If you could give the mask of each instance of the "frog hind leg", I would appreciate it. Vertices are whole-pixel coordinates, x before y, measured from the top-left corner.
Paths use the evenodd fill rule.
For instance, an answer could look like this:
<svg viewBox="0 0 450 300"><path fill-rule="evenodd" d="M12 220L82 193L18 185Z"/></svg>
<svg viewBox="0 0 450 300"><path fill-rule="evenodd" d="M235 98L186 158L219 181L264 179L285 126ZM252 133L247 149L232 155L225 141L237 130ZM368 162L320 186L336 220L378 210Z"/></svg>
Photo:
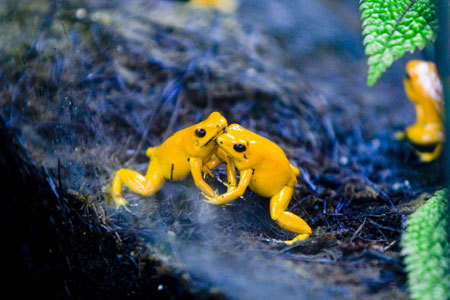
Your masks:
<svg viewBox="0 0 450 300"><path fill-rule="evenodd" d="M437 145L432 152L426 152L416 151L417 154L419 158L422 162L429 162L433 161L439 157L442 151L443 147L442 143L441 143Z"/></svg>
<svg viewBox="0 0 450 300"><path fill-rule="evenodd" d="M127 169L121 169L117 171L113 181L112 190L113 199L117 207L127 204L127 200L121 195L122 189L122 184L125 184L128 188L134 192L145 196L149 196L157 192L161 188L165 181L165 178L160 170L159 166L151 161L149 164L147 172L145 176L135 171Z"/></svg>
<svg viewBox="0 0 450 300"><path fill-rule="evenodd" d="M294 191L293 187L285 186L280 192L271 197L270 204L270 210L271 218L276 221L279 226L284 229L298 234L295 238L284 242L289 245L294 243L299 240L305 240L311 235L312 231L310 227L303 219L296 215L290 212L286 211L288 205L290 201Z"/></svg>

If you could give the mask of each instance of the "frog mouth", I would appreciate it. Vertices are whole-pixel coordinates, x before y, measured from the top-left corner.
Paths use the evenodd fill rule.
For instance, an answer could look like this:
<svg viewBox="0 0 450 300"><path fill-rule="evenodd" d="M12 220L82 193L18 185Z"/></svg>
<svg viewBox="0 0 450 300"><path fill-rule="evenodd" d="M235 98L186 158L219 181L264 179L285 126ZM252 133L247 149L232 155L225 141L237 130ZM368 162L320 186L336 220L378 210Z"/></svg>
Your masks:
<svg viewBox="0 0 450 300"><path fill-rule="evenodd" d="M219 148L220 148L225 152L228 157L234 160L236 160L240 161L240 159L238 157L234 156L222 145L218 143Z"/></svg>
<svg viewBox="0 0 450 300"><path fill-rule="evenodd" d="M225 128L224 126L224 128L216 133L216 135L215 135L208 140L205 144L200 147L203 148L207 146L216 140L216 138L224 132Z"/></svg>

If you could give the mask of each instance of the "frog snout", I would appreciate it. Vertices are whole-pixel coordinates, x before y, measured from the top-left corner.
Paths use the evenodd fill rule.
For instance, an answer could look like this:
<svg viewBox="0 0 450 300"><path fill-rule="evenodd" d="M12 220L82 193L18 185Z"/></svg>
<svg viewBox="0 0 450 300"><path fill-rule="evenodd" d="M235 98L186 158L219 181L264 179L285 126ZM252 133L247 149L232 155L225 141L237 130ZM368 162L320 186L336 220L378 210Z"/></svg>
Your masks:
<svg viewBox="0 0 450 300"><path fill-rule="evenodd" d="M217 139L217 143L222 144L223 144L223 142L222 138L218 137Z"/></svg>

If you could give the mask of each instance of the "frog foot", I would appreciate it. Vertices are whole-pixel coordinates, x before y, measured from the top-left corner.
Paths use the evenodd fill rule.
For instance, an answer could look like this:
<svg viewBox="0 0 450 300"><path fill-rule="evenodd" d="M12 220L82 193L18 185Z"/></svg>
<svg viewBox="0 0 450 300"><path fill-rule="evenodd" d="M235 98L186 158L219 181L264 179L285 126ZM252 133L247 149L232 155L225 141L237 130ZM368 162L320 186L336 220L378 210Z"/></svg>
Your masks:
<svg viewBox="0 0 450 300"><path fill-rule="evenodd" d="M227 188L227 192L233 191L233 190L237 188L237 185L228 183L227 182L223 182L223 183Z"/></svg>
<svg viewBox="0 0 450 300"><path fill-rule="evenodd" d="M305 240L310 237L310 234L299 234L299 235L295 237L296 238L289 240L283 242L288 245L292 245L299 241L301 241Z"/></svg>
<svg viewBox="0 0 450 300"><path fill-rule="evenodd" d="M202 166L202 170L203 178L207 178L205 177L210 176L212 178L214 178L214 176L210 169L208 167L204 166Z"/></svg>
<svg viewBox="0 0 450 300"><path fill-rule="evenodd" d="M439 157L441 152L442 152L443 145L442 144L438 144L432 152L424 152L416 151L416 153L421 161L424 162L429 162L433 161Z"/></svg>
<svg viewBox="0 0 450 300"><path fill-rule="evenodd" d="M128 203L128 202L122 195L118 194L114 194L113 196L113 200L116 206L116 209L118 209L122 206L126 206Z"/></svg>
<svg viewBox="0 0 450 300"><path fill-rule="evenodd" d="M396 131L394 134L394 138L397 140L402 140L406 139L407 136L405 131Z"/></svg>
<svg viewBox="0 0 450 300"><path fill-rule="evenodd" d="M203 193L202 193L204 197L203 200L205 202L209 204L220 205L230 205L230 202L233 200L225 199L224 199L223 195L225 194L220 195L217 189L213 192L215 193L213 197L207 195Z"/></svg>
<svg viewBox="0 0 450 300"><path fill-rule="evenodd" d="M218 195L219 195L218 189L214 191L214 196L210 196L202 192L203 200L205 202L211 204L215 204L214 200L216 200Z"/></svg>

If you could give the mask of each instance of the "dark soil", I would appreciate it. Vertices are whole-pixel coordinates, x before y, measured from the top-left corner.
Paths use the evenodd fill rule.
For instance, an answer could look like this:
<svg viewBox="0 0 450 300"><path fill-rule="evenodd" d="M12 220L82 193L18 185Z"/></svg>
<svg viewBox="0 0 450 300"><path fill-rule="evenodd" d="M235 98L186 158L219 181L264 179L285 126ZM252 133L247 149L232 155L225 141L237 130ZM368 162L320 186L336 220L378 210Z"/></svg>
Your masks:
<svg viewBox="0 0 450 300"><path fill-rule="evenodd" d="M8 1L0 4L0 23L5 30L0 37L0 99L2 123L2 180L14 195L4 208L5 223L17 229L17 234L7 234L13 244L11 254L22 272L17 278L38 292L63 298L120 298L125 297L183 299L223 298L230 299L303 299L407 299L399 242L406 217L426 199L427 195L443 185L441 161L428 164L419 163L410 144L393 139L393 134L414 121L413 106L405 97L401 83L404 65L410 55L396 62L372 88L366 86L366 58L363 53L358 6L354 1L244 1L237 12L229 16L197 9L181 1ZM173 133L205 118L212 111L219 111L232 123L238 123L278 143L302 171L289 210L303 217L313 227L313 237L288 248L271 240L292 238L292 234L281 229L270 219L267 200L249 191L230 205L219 208L205 203L190 178L180 182L169 182L153 197L144 197L125 191L130 206L116 211L109 203L108 188L115 171L122 167L144 172L148 162L144 154L146 147L158 145ZM208 182L222 192L225 188L218 179L225 179L224 168L219 168Z"/></svg>

